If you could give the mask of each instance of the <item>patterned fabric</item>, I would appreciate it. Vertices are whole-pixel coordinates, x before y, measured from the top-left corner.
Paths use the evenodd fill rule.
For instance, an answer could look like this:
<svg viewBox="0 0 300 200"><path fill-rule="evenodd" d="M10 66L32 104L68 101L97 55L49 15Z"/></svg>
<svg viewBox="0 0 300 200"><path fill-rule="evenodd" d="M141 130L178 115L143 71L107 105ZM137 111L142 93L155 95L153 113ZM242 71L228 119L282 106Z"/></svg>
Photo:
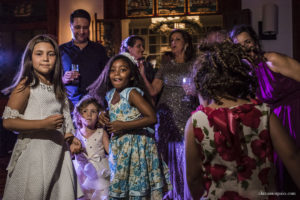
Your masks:
<svg viewBox="0 0 300 200"><path fill-rule="evenodd" d="M184 168L185 164L184 155L184 131L185 125L192 111L197 108L193 105L200 105L192 97L190 101L181 101L185 95L185 91L182 87L182 82L184 77L191 77L192 66L193 62L181 63L175 63L174 61L170 61L162 66L156 74L155 78L162 80L164 85L157 106L157 114L158 122L156 125L155 135L158 142L158 146L159 152L161 152L165 161L168 165L171 175L171 181L173 189L168 195L170 199L183 200L185 197L190 199L188 190L183 187L184 183Z"/></svg>
<svg viewBox="0 0 300 200"><path fill-rule="evenodd" d="M111 172L110 187L110 195L111 199L117 198L142 199L162 199L163 191L162 191L166 181L169 179L168 169L165 163L159 158L153 132L152 134L146 129L139 129L137 130L130 130L127 134L126 132L121 135L113 136L110 141L109 164ZM106 97L109 105L109 111L110 121L120 120L121 121L131 121L143 117L136 107L132 107L129 103L128 100L130 92L134 89L143 95L143 92L137 88L125 88L120 94L120 101L115 104L110 104L115 91L115 88L108 92Z"/></svg>
<svg viewBox="0 0 300 200"><path fill-rule="evenodd" d="M110 173L108 162L105 154L103 142L103 129L99 128L88 138L86 138L81 134L79 130L77 130L76 137L80 140L82 144L82 148L85 149L85 152L80 154L75 155L76 160L73 161L75 169L80 181L83 191L88 199L95 199L108 200L109 181Z"/></svg>
<svg viewBox="0 0 300 200"><path fill-rule="evenodd" d="M195 139L199 146L201 157L203 164L205 197L209 199L277 199L273 196L264 196L259 194L271 192L275 192L274 178L275 172L273 158L273 149L271 140L268 129L270 110L265 104L261 104L254 100L253 103L245 104L229 108L221 108L215 109L208 107L199 106L197 110L192 116Z"/></svg>
<svg viewBox="0 0 300 200"><path fill-rule="evenodd" d="M9 108L11 107L5 106L4 113L3 111L2 119L14 119L19 117L22 118L23 116L24 115L20 114L18 110L13 109Z"/></svg>
<svg viewBox="0 0 300 200"><path fill-rule="evenodd" d="M7 168L8 172L3 200L37 199L42 200L56 200L75 199L83 195L78 183L69 152L64 141L64 135L66 128L72 131L73 127L68 106L64 105L57 100L53 91L53 87L40 83L36 88L30 88L30 94L26 108L21 118L28 120L41 120L55 114L63 114L65 118L63 127L57 130L32 131L20 132L12 154L10 162Z"/></svg>

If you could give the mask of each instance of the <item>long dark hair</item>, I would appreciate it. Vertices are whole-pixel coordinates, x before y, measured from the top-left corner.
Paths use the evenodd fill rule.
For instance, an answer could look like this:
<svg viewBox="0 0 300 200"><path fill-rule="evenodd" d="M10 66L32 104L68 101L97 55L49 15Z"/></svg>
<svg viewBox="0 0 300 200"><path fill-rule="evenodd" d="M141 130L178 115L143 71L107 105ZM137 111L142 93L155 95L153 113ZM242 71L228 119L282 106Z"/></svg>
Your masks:
<svg viewBox="0 0 300 200"><path fill-rule="evenodd" d="M105 96L108 91L114 88L109 77L110 69L114 62L120 59L127 63L129 67L130 71L130 80L127 87L136 87L140 89L144 92L144 96L147 101L151 104L151 98L149 94L142 78L138 69L138 68L135 63L132 62L127 56L120 54L118 54L111 58L106 65L104 69L96 81L90 85L87 89L89 90L89 94L98 100L98 101L103 107L107 107L107 104L105 100Z"/></svg>
<svg viewBox="0 0 300 200"><path fill-rule="evenodd" d="M32 62L32 55L35 45L42 42L50 43L53 47L56 55L56 60L54 65L54 69L51 74L50 82L54 85L54 92L57 98L60 102L64 102L66 95L64 86L62 82L62 68L61 59L57 42L51 37L53 36L41 34L36 36L29 41L24 51L18 73L15 76L12 85L2 90L3 93L8 94L18 85L21 80L25 80L24 86L21 90L25 89L29 85L34 88L37 87L40 81L37 75L35 74Z"/></svg>
<svg viewBox="0 0 300 200"><path fill-rule="evenodd" d="M169 42L171 45L171 36L175 33L180 33L182 36L184 40L185 44L187 44L187 47L184 53L184 58L185 62L186 62L190 61L194 59L196 54L195 51L195 49L192 42L192 38L190 34L186 31L181 29L175 29L170 33L169 38ZM174 58L174 55L173 56Z"/></svg>
<svg viewBox="0 0 300 200"><path fill-rule="evenodd" d="M194 65L197 70L194 80L198 92L202 97L202 98L209 101L214 100L218 105L222 104L220 100L222 97L230 100L243 99L249 100L249 97L254 99L257 86L257 79L253 67L249 64L255 65L251 59L240 44L234 44L226 40L225 42L215 45L198 58Z"/></svg>

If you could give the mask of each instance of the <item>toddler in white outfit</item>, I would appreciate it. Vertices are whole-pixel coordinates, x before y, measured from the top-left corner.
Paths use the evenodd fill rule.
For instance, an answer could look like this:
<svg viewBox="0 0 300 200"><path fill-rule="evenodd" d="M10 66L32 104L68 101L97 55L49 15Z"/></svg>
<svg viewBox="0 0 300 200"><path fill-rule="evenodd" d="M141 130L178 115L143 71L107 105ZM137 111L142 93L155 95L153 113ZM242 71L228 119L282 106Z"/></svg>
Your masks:
<svg viewBox="0 0 300 200"><path fill-rule="evenodd" d="M76 106L73 113L74 121L77 127L76 135L81 142L84 150L82 153L75 156L76 159L73 162L83 191L85 195L85 199L94 200L107 200L108 198L109 182L110 172L108 163L108 159L106 157L105 151L108 152L109 144L109 139L107 134L105 130L101 128L97 128L98 116L101 107L95 99L89 96L85 96Z"/></svg>

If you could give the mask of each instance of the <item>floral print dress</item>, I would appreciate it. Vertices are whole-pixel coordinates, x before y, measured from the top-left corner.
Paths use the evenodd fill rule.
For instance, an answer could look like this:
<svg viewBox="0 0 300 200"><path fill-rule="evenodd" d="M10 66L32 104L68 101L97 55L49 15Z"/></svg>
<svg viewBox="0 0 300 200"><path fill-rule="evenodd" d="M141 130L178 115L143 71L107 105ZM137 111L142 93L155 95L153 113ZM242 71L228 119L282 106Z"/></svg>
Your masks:
<svg viewBox="0 0 300 200"><path fill-rule="evenodd" d="M167 165L161 160L158 154L156 143L154 137L154 130L148 127L147 128L126 131L120 135L112 136L109 148L109 164L111 172L110 187L110 192L109 194L111 199L118 199L122 198L127 199L162 199L163 195L163 186L170 185ZM120 94L120 101L115 104L110 104L115 91L115 88L109 91L106 96L109 106L109 116L111 122L116 120L123 121L131 121L142 117L142 116L138 109L130 105L128 100L130 92L134 89L143 95L143 92L138 88L132 88L125 88Z"/></svg>
<svg viewBox="0 0 300 200"><path fill-rule="evenodd" d="M195 139L199 146L201 157L203 164L204 184L205 192L204 196L208 199L239 199L243 200L252 199L276 199L272 194L275 190L275 175L273 159L273 149L270 136L268 129L270 110L266 105L254 100L251 103L229 108L221 108L215 109L208 107L199 106L192 116Z"/></svg>

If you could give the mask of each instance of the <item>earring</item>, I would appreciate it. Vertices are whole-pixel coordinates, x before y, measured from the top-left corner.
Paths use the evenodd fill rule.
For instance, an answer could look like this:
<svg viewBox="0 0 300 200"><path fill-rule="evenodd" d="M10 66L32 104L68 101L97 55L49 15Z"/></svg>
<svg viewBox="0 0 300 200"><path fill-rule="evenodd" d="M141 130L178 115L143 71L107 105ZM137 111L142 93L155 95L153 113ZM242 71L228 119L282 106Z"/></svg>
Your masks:
<svg viewBox="0 0 300 200"><path fill-rule="evenodd" d="M184 47L184 52L185 52L188 46L187 43Z"/></svg>

